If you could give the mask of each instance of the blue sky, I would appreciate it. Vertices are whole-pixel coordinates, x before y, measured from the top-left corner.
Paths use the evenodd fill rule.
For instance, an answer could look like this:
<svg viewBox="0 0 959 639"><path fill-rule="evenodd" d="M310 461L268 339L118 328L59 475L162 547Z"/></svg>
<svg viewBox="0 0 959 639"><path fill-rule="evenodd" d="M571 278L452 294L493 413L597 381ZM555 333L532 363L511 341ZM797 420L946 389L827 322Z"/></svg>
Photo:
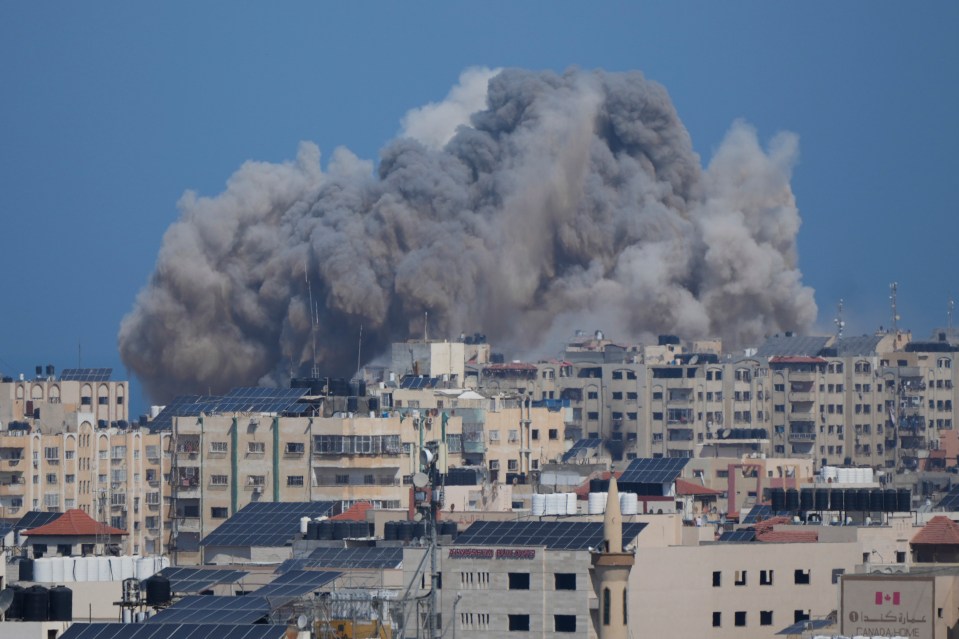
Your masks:
<svg viewBox="0 0 959 639"><path fill-rule="evenodd" d="M765 141L782 129L798 134L801 154L792 183L804 222L798 240L804 281L816 290L820 327L830 328L837 300L844 297L849 331L864 332L889 324L888 283L898 280L901 323L923 337L946 320L947 299L959 296L954 246L959 230L953 185L959 136L959 3L826 2L802 3L607 3L600 8L572 2L401 3L215 2L118 3L10 2L0 4L0 193L3 311L0 335L0 371L30 373L35 364L76 365L81 344L83 366L110 366L124 376L115 341L119 323L152 270L164 230L178 217L176 202L187 188L207 196L222 192L226 180L245 160L283 161L294 157L300 140L316 141L326 158L341 145L370 160L400 130L400 119L409 109L443 98L467 66L564 70L569 67L640 70L667 88L705 163L735 120L746 119Z"/></svg>

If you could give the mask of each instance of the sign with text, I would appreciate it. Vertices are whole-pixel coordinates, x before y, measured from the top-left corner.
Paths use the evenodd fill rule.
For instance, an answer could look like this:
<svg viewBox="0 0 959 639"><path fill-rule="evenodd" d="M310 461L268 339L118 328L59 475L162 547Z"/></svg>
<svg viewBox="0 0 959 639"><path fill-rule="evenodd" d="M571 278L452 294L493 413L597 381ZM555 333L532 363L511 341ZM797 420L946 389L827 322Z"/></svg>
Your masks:
<svg viewBox="0 0 959 639"><path fill-rule="evenodd" d="M448 558L453 559L480 559L521 560L530 560L535 559L536 553L536 549L512 548L450 548Z"/></svg>
<svg viewBox="0 0 959 639"><path fill-rule="evenodd" d="M920 639L935 639L935 581L933 577L850 575L842 577L842 592L841 633L845 635L888 636L899 636Z"/></svg>

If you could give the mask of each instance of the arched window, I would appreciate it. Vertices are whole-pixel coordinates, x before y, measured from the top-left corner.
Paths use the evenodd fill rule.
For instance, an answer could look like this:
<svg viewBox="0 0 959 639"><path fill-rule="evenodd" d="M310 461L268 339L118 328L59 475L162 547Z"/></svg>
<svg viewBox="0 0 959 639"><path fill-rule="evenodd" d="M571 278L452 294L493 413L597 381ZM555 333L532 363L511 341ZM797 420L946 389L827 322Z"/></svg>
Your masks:
<svg viewBox="0 0 959 639"><path fill-rule="evenodd" d="M603 588L603 625L608 626L611 622L611 594L609 588Z"/></svg>

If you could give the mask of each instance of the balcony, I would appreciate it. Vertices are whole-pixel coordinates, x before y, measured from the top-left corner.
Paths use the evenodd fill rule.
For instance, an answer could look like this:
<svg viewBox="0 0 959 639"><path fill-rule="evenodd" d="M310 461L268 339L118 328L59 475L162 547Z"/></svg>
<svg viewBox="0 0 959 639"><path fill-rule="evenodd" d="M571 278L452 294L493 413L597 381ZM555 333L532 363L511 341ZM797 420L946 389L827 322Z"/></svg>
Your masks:
<svg viewBox="0 0 959 639"><path fill-rule="evenodd" d="M790 402L810 402L810 403L815 401L815 397L814 393L807 391L790 391L788 396Z"/></svg>
<svg viewBox="0 0 959 639"><path fill-rule="evenodd" d="M200 532L200 517L177 517L174 522L176 527L177 532Z"/></svg>
<svg viewBox="0 0 959 639"><path fill-rule="evenodd" d="M790 441L815 441L816 437L816 432L803 432L789 431L788 437Z"/></svg>

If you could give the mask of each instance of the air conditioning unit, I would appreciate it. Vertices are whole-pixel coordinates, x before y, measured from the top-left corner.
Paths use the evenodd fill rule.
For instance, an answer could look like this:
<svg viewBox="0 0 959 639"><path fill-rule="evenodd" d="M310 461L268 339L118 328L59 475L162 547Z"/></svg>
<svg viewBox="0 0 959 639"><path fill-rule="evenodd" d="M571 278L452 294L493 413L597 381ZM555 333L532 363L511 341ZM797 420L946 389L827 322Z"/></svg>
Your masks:
<svg viewBox="0 0 959 639"><path fill-rule="evenodd" d="M263 490L264 489L260 486L255 486L253 489L253 494L258 495L262 494Z"/></svg>

